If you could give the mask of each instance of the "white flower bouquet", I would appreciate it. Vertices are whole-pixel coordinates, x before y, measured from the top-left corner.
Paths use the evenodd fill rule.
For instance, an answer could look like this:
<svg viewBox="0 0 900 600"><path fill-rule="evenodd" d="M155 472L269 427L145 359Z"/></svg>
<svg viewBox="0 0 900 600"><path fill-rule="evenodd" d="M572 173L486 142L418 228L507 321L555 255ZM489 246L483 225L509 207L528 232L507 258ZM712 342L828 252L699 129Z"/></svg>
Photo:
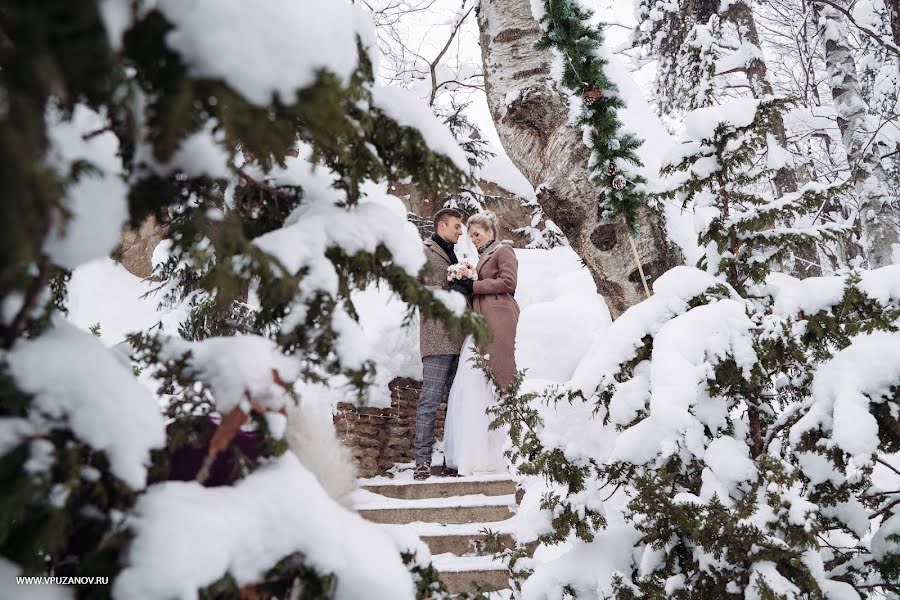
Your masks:
<svg viewBox="0 0 900 600"><path fill-rule="evenodd" d="M463 260L452 265L447 268L447 281L473 280L473 281L477 280L477 273L475 267L470 262Z"/></svg>

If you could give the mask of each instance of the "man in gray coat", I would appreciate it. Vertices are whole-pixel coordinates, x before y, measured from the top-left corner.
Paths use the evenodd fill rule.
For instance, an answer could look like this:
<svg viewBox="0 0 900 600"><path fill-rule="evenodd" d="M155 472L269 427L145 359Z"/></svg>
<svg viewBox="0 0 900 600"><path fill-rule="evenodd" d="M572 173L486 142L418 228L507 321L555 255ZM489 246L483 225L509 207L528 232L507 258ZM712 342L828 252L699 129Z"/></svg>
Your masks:
<svg viewBox="0 0 900 600"><path fill-rule="evenodd" d="M417 407L415 437L415 466L414 478L418 480L427 479L430 475L436 416L440 402L452 383L457 367L463 339L452 338L443 322L422 317L420 327L420 347L423 364L423 384ZM428 262L424 285L431 289L447 289L447 267L458 262L453 247L463 233L463 215L459 210L444 208L434 215L435 234L424 241L424 249Z"/></svg>

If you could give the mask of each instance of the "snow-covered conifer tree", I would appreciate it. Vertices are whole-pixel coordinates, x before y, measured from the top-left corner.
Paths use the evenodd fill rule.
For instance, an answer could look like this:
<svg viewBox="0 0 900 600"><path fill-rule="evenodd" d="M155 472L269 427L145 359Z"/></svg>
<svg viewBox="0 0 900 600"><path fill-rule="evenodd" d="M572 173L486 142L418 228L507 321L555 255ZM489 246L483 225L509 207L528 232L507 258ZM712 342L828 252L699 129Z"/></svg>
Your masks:
<svg viewBox="0 0 900 600"><path fill-rule="evenodd" d="M783 226L818 207L836 189L811 182L796 192L775 197L768 182L773 165L768 156L772 125L785 101L747 99L688 114L685 138L665 165L667 195L680 202L692 201L703 255L696 267L676 267L658 280L653 297L622 314L580 364L570 384L567 403L556 397L560 421L580 417L577 437L561 430L552 413L529 408L532 398L503 403L502 420L517 412L524 427L511 429L515 458L524 474L544 476L551 488L542 503L553 519L541 539L544 543L569 539L570 547L558 560L545 564L519 563L519 569L534 568L520 588L525 599L552 597L567 592L576 598L793 598L873 597L897 587L897 479L885 457L897 450L896 416L900 399L900 360L893 353L900 340L900 271L894 266L842 276L799 279L772 270L797 246L845 234L844 228L832 225L804 228Z"/></svg>
<svg viewBox="0 0 900 600"><path fill-rule="evenodd" d="M454 330L479 328L453 295L432 294L417 281L424 263L419 237L384 182L406 178L438 192L467 184L469 164L459 145L428 109L402 92L373 84L370 26L364 14L348 3L310 0L147 2L85 0L4 6L0 61L0 151L2 175L0 311L2 401L0 405L0 586L17 573L106 576L110 584L80 589L81 596L128 598L287 596L296 588L306 597L413 598L418 578L422 594L432 594L427 565L404 566L398 544L334 502L293 454L284 452L284 411L289 402L316 400L294 394L293 383L338 376L363 393L373 371L349 293L377 281L427 316L445 319ZM124 223L138 224L152 214L167 224L168 236L153 273L170 319L113 351L64 319L66 273L115 249ZM195 481L167 481L179 465L170 451L190 438L204 459ZM234 455L235 470L211 488L209 470L218 453ZM240 425L253 420L257 439L251 453L235 442ZM136 368L161 390L156 397L136 378ZM165 421L158 401L168 403Z"/></svg>

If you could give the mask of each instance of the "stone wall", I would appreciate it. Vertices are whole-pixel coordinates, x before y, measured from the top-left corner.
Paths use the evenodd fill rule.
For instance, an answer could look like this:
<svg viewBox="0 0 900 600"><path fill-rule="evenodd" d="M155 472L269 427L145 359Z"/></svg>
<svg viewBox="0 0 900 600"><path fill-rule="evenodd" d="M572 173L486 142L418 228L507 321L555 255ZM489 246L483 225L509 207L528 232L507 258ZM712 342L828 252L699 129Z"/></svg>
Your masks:
<svg viewBox="0 0 900 600"><path fill-rule="evenodd" d="M371 477L384 474L397 463L408 463L414 460L415 414L422 382L404 378L397 378L390 383L391 399L391 408L360 407L352 403L339 403L334 418L334 424L339 438L352 449L358 463L360 476ZM438 412L436 426L436 440L443 438L443 430L446 411L446 398L443 399Z"/></svg>

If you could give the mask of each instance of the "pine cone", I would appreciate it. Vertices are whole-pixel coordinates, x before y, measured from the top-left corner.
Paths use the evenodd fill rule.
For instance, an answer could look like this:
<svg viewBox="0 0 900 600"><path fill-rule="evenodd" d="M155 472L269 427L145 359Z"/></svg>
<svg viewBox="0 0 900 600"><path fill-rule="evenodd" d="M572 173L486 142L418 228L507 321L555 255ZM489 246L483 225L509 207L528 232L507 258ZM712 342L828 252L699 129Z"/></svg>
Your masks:
<svg viewBox="0 0 900 600"><path fill-rule="evenodd" d="M621 190L625 188L627 184L626 180L622 175L618 175L612 179L612 185L613 189L617 190Z"/></svg>
<svg viewBox="0 0 900 600"><path fill-rule="evenodd" d="M592 87L583 94L583 100L585 104L589 106L591 105L603 95L600 89L596 87Z"/></svg>
<svg viewBox="0 0 900 600"><path fill-rule="evenodd" d="M607 172L610 176L614 176L617 172L617 168L615 163L611 161L608 166L608 168Z"/></svg>

